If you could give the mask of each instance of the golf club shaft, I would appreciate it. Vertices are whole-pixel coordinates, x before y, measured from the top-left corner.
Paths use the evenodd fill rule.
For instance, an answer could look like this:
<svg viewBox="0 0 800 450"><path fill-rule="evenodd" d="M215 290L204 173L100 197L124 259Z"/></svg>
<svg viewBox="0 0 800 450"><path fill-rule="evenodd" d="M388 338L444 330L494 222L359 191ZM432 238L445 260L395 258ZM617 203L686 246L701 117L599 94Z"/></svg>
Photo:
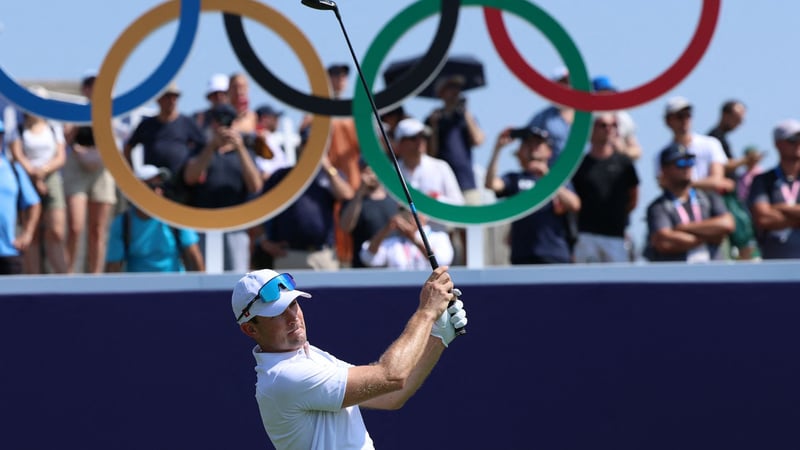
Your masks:
<svg viewBox="0 0 800 450"><path fill-rule="evenodd" d="M337 7L334 12L340 25L353 60L362 85L368 98L383 139L389 151L395 169L402 187L411 212L421 236L422 241L430 264L432 269L438 268L438 263L423 229L414 203L402 172L391 142L386 132L379 114L376 104L366 81L346 30Z"/></svg>
<svg viewBox="0 0 800 450"><path fill-rule="evenodd" d="M420 234L431 267L434 271L438 267L438 263L428 241L427 236L423 228L405 179L403 175L396 155L391 142L386 132L379 114L377 106L362 71L336 4L331 0L300 0L303 4L315 9L326 10L333 10L342 31L362 85L370 103L372 111L377 122L383 139L389 151L393 165L397 174L411 212ZM462 335L466 333L466 329L462 327L455 330L457 335ZM455 288L452 291L457 298L461 296L461 291ZM450 306L456 301L451 299Z"/></svg>

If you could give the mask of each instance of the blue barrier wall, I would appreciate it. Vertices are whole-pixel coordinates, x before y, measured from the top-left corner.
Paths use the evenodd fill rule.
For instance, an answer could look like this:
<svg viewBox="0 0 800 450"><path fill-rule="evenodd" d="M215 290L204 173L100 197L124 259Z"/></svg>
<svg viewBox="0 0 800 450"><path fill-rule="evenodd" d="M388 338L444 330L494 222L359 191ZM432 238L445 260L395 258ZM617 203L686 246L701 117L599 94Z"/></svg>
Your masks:
<svg viewBox="0 0 800 450"><path fill-rule="evenodd" d="M467 335L455 341L420 392L400 412L364 411L366 424L378 449L579 449L800 448L797 425L800 421L800 363L797 346L800 341L800 281L741 283L612 283L463 285L470 321ZM229 304L229 290L94 294L0 295L0 409L2 416L0 449L270 449L253 396L254 375L250 341L235 326ZM355 364L374 361L401 329L417 304L418 286L346 288L321 286L309 289L316 298L303 301L310 341Z"/></svg>

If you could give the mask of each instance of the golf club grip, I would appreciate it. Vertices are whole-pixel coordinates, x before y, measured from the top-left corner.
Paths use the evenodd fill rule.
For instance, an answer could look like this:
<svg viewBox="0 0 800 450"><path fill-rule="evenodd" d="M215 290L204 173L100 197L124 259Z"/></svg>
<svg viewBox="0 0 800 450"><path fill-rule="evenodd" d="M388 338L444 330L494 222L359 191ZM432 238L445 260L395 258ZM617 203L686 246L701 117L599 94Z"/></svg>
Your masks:
<svg viewBox="0 0 800 450"><path fill-rule="evenodd" d="M466 334L466 329L465 327L461 327L459 328L455 328L455 332L457 336L463 335ZM457 300L462 294L461 290L457 288L453 288L453 292ZM448 308L454 304L456 300L451 300L448 305Z"/></svg>
<svg viewBox="0 0 800 450"><path fill-rule="evenodd" d="M429 242L420 222L415 207L408 191L406 191L411 209L414 218L418 228L432 271L439 267L438 262L430 246ZM465 327L455 328L456 335L462 335L467 333ZM459 288L454 288L452 292L454 293L456 298L459 298L462 294ZM451 300L448 304L448 308L454 304L456 300ZM398 170L398 174L404 183L401 172Z"/></svg>

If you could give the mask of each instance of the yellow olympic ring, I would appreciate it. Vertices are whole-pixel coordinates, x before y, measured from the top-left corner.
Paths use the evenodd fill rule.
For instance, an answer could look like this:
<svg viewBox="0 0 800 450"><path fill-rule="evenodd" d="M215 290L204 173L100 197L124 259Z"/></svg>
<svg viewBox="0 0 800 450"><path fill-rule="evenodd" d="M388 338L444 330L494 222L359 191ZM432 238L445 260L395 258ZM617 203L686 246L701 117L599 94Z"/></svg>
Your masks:
<svg viewBox="0 0 800 450"><path fill-rule="evenodd" d="M125 61L142 40L155 29L179 17L180 2L170 1L148 11L131 24L113 44L99 70L92 97L92 122L96 143L105 164L122 191L138 208L175 226L200 230L242 229L260 223L272 214L276 214L293 202L313 180L321 159L327 149L331 117L314 115L309 139L296 165L278 185L258 198L241 205L215 209L195 208L174 202L156 194L135 178L116 143L111 126L112 108L112 94L114 83ZM316 95L330 95L327 73L319 57L303 33L278 11L252 0L202 0L201 11L220 11L249 17L270 28L288 43L298 56L308 75L312 92Z"/></svg>

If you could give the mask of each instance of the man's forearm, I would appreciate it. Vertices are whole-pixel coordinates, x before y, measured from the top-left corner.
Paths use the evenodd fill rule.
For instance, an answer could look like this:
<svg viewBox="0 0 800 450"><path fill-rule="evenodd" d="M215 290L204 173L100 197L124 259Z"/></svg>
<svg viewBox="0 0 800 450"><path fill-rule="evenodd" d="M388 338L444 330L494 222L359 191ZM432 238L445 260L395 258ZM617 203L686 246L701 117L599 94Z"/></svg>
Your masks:
<svg viewBox="0 0 800 450"><path fill-rule="evenodd" d="M365 403L364 406L368 407L386 409L397 409L401 407L416 393L437 363L445 348L440 338L429 336L427 344L419 361L413 369L404 386L401 390L382 395Z"/></svg>
<svg viewBox="0 0 800 450"><path fill-rule="evenodd" d="M431 369L417 369L424 356L429 345L434 345L429 342L431 338L430 334L435 317L431 311L418 309L407 324L402 334L390 346L380 358L378 364L384 368L388 379L399 380L404 380L405 384L402 390L409 388L412 375L417 371L423 370L423 373L416 374L424 379ZM441 349L435 356L436 360L441 353ZM428 364L432 363L429 358ZM428 355L430 358L435 355Z"/></svg>
<svg viewBox="0 0 800 450"><path fill-rule="evenodd" d="M698 222L694 222L678 225L675 230L678 230L695 235L705 240L710 239L716 239L732 232L732 225L727 215L716 217Z"/></svg>

